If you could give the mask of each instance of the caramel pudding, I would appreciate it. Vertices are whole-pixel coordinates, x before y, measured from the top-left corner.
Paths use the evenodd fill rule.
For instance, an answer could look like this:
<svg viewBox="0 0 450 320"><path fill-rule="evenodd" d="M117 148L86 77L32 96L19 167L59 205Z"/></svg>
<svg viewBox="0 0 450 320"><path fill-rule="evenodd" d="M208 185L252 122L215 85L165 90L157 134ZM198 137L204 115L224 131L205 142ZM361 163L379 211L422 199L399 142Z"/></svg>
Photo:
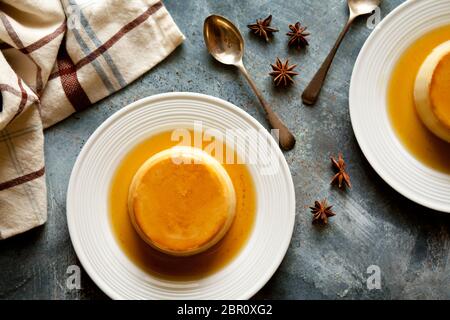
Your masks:
<svg viewBox="0 0 450 320"><path fill-rule="evenodd" d="M139 169L134 177L130 187L128 202L129 214L134 227L143 240L156 249L168 254L183 256L197 254L208 249L220 241L229 229L235 216L236 198L232 182L226 171L217 160L202 150L190 147L175 147L158 153L145 162Z"/></svg>
<svg viewBox="0 0 450 320"><path fill-rule="evenodd" d="M421 119L428 129L441 139L450 142L450 41L447 41L433 50L425 60L420 69L416 79L414 92L415 96L416 109Z"/></svg>
<svg viewBox="0 0 450 320"><path fill-rule="evenodd" d="M439 127L444 128L449 124L450 111L448 102L449 96L449 55L438 53L445 50L437 48L450 41L450 26L445 26L430 32L421 37L404 52L398 61L394 69L389 82L387 95L388 113L392 127L399 140L405 147L408 152L425 165L439 172L450 174L450 144L434 132L433 128L438 128L434 124L439 123ZM427 117L436 121L431 125L425 125L426 120L421 121ZM433 68L434 63L425 63L428 59L439 60ZM425 89L420 90L417 86L429 87L429 91ZM429 58L434 56L436 51L439 58ZM425 114L419 117L419 110ZM419 101L416 102L416 96Z"/></svg>
<svg viewBox="0 0 450 320"><path fill-rule="evenodd" d="M235 196L235 217L228 230L221 240L207 250L194 255L184 256L176 256L164 253L154 248L144 241L133 226L128 209L128 202L130 187L134 178L141 167L154 155L178 145L178 142L171 139L172 131L157 133L136 146L125 155L118 167L112 179L109 192L109 209L111 229L119 247L129 260L145 272L155 277L173 280L194 281L219 271L236 258L245 246L252 232L256 217L256 192L252 176L246 164L222 164L233 185ZM235 150L227 145L223 148L238 160L239 156ZM201 142L202 132L191 132L191 136L199 134ZM203 142L203 150L205 150L210 142ZM216 156L213 151L212 156ZM237 161L233 163L243 163Z"/></svg>

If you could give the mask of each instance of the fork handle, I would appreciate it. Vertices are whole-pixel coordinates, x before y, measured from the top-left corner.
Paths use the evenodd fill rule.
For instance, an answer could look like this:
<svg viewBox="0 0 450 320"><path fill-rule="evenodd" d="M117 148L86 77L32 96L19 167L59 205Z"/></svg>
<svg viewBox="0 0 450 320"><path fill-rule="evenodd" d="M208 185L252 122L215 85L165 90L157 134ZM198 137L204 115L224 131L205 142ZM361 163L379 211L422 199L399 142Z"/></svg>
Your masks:
<svg viewBox="0 0 450 320"><path fill-rule="evenodd" d="M309 105L314 105L317 101L319 95L325 81L326 77L334 58L337 51L341 43L353 22L355 17L351 16L350 17L344 28L340 34L334 46L331 50L324 62L302 94L302 99L304 104Z"/></svg>

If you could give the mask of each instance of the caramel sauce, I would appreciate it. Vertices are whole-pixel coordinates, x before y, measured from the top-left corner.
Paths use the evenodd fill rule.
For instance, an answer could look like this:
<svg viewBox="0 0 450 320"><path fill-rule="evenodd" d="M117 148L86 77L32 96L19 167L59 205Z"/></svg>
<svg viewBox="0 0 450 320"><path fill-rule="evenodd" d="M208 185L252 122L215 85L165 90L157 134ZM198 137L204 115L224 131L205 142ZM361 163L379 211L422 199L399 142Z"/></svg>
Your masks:
<svg viewBox="0 0 450 320"><path fill-rule="evenodd" d="M239 253L246 243L253 229L256 213L256 193L251 175L246 165L242 164L223 164L224 167L231 179L236 193L236 214L235 219L230 229L223 239L213 247L205 252L189 257L176 257L165 254L153 249L141 239L132 226L128 213L127 204L129 187L136 172L147 159L159 152L177 145L177 141L171 141L171 131L154 135L132 149L124 158L118 167L110 187L109 201L110 221L114 235L120 247L129 259L143 270L154 276L171 279L192 280L207 276L221 269L233 260ZM205 147L208 143L203 143L203 148L206 152ZM237 154L232 150L232 154L237 158Z"/></svg>
<svg viewBox="0 0 450 320"><path fill-rule="evenodd" d="M431 168L444 173L450 174L450 144L438 138L426 128L416 112L414 98L414 87L416 77L422 64L430 53L439 45L446 41L450 40L450 26L446 26L435 30L422 37L409 48L406 51L399 60L393 71L388 88L388 112L392 126L397 136L401 142L412 155L424 164Z"/></svg>

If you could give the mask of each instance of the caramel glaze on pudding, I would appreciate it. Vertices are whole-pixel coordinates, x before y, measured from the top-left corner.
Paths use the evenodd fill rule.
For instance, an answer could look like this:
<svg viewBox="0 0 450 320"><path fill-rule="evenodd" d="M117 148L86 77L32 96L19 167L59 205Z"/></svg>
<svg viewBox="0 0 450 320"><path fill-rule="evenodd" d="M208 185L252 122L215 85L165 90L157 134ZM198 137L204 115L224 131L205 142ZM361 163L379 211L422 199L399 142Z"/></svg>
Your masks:
<svg viewBox="0 0 450 320"><path fill-rule="evenodd" d="M415 104L419 116L428 129L441 139L450 143L450 41L447 41L435 48L425 60L420 69L416 79L415 88Z"/></svg>
<svg viewBox="0 0 450 320"><path fill-rule="evenodd" d="M147 273L155 277L172 280L193 281L203 278L216 272L223 268L236 258L245 246L252 232L256 216L256 192L251 174L246 164L222 164L233 184L236 200L235 217L228 231L221 240L207 250L194 255L184 256L176 256L164 253L147 244L136 231L131 221L128 209L128 202L130 187L137 172L148 159L163 151L178 145L178 141L173 141L171 137L172 131L158 133L142 142L130 151L123 159L119 165L112 179L109 194L109 208L112 232L120 249L131 262ZM226 146L227 151L237 159L239 155L233 150ZM212 142L205 142L203 147L204 149Z"/></svg>
<svg viewBox="0 0 450 320"><path fill-rule="evenodd" d="M425 34L414 43L401 56L394 69L389 82L387 95L388 103L388 114L393 128L400 141L413 156L428 167L443 173L450 174L450 144L433 132L433 127L426 124L419 115L420 103L416 103L416 85L420 78L419 74L425 62L437 48L450 40L450 26L445 26ZM438 62L427 75L424 79L424 84L429 84L429 90L422 93L424 101L430 101L430 106L425 113L432 118L443 127L447 125L450 118L448 101L449 95L449 56L445 54L439 57Z"/></svg>
<svg viewBox="0 0 450 320"><path fill-rule="evenodd" d="M450 132L450 41L447 43L448 49L447 53L441 60L437 66L434 73L432 80L431 92L430 92L433 109L436 116L439 120L448 130ZM450 133L447 136L447 142L450 142Z"/></svg>
<svg viewBox="0 0 450 320"><path fill-rule="evenodd" d="M167 254L178 256L186 256L200 253L208 249L220 241L229 229L235 215L236 200L234 188L231 180L226 171L217 160L202 150L190 147L175 147L161 152L153 156L143 164L134 177L130 187L128 202L129 214L134 227L143 240L156 249Z"/></svg>

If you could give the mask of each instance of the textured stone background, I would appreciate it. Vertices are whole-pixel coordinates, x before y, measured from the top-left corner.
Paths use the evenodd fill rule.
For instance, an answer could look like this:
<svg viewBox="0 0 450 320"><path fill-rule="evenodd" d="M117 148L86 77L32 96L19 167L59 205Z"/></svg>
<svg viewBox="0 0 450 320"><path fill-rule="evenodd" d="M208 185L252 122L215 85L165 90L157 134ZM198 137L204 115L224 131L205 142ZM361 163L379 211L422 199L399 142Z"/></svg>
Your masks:
<svg viewBox="0 0 450 320"><path fill-rule="evenodd" d="M264 123L257 101L245 82L235 69L223 67L210 58L203 45L202 26L205 16L214 13L223 14L237 23L243 33L247 48L245 59L247 66L268 100L298 137L298 144L294 151L286 153L296 188L297 206L296 227L290 247L281 267L255 298L293 299L434 298L450 298L450 217L416 205L395 192L373 171L359 149L352 130L348 110L348 89L353 66L360 49L370 32L364 19L359 20L351 30L337 55L319 103L314 108L302 106L300 99L301 91L317 69L333 44L347 17L345 0L269 0L235 1L194 0L184 1L166 0L165 4L187 38L186 42L161 64L122 91L100 102L85 112L73 116L48 130L46 134L46 148L49 218L45 226L9 240L0 242L0 299L99 299L106 298L84 272L82 276L82 290L70 290L66 289L67 267L78 262L72 247L67 229L65 212L66 190L72 166L82 146L96 128L109 116L127 104L144 97L162 92L185 91L205 93L225 99L242 108ZM287 57L294 63L298 63L301 75L297 77L296 85L287 90L274 89L268 74L276 56ZM345 154L354 186L350 192L343 192L329 186L329 181L333 174L328 157L341 151ZM305 51L288 50L285 33L289 24L298 20L308 26L312 34L310 47ZM326 229L311 226L311 216L307 208L318 198L327 197L338 213ZM249 34L245 25L270 13L274 14L273 24L282 30L269 45ZM382 270L382 289L369 291L366 287L367 266L377 264ZM383 17L403 1L399 0L383 0L382 11Z"/></svg>

